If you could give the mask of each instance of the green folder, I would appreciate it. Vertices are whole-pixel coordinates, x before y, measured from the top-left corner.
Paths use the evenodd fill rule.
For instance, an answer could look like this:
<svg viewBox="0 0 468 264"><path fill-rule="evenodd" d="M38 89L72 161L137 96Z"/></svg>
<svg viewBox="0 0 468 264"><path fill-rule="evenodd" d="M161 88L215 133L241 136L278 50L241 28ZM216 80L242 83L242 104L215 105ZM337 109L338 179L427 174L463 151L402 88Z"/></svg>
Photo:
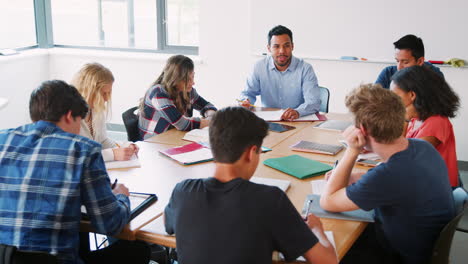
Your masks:
<svg viewBox="0 0 468 264"><path fill-rule="evenodd" d="M286 157L266 159L263 163L266 165L273 168L298 178L303 179L323 174L332 169L333 167L329 165L297 155L291 155Z"/></svg>

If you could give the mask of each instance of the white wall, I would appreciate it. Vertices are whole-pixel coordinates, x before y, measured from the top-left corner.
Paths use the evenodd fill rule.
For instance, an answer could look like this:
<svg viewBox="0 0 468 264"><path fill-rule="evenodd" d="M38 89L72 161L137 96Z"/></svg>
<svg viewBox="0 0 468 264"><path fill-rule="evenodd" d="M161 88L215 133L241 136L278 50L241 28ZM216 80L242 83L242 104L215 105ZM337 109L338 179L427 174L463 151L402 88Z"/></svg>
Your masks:
<svg viewBox="0 0 468 264"><path fill-rule="evenodd" d="M8 105L4 108L0 110L0 129L5 128L16 127L26 123L30 122L29 113L29 97L33 89L37 87L42 81L48 79L49 74L48 65L48 52L43 50L28 51L28 54L21 54L12 56L0 57L0 97L6 97L9 101Z"/></svg>
<svg viewBox="0 0 468 264"><path fill-rule="evenodd" d="M43 80L56 78L69 81L75 72L86 62L97 61L109 67L116 77L113 93L113 101L111 123L121 123L121 112L137 104L139 99L161 71L169 55L155 54L52 49L49 53L49 58L41 55L35 59L10 59L5 64L0 57L0 96L5 94L14 98L14 102L0 112L1 128L9 127L28 122L26 105L30 91ZM267 32L251 32L252 19L266 19L255 15L257 10L251 10L250 0L226 1L215 1L201 0L200 27L200 56L194 57L196 70L195 85L200 94L218 106L226 106L235 103L235 99L244 86L246 77L255 61L260 57L251 53L251 36L257 34L266 36ZM347 92L361 83L373 82L382 68L389 65L388 63L376 63L307 59L313 66L317 74L320 85L327 87L331 90L330 112L345 112L344 99ZM456 135L458 160L468 160L468 135L467 126L462 122L468 118L468 111L464 106L468 99L468 68L459 69L447 67L441 67L447 80L458 93L462 102L462 107L457 118L452 120ZM451 29L464 32L463 24ZM326 23L334 23L329 18ZM313 38L313 34L305 37ZM297 56L304 57L296 52Z"/></svg>

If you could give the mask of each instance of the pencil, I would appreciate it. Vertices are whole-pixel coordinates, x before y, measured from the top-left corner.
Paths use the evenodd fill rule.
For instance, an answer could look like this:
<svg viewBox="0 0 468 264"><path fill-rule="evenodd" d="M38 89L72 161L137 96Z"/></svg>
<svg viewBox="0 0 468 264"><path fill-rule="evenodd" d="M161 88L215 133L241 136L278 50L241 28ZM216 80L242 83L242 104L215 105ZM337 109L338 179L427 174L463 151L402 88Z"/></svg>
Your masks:
<svg viewBox="0 0 468 264"><path fill-rule="evenodd" d="M243 101L239 99L235 99L240 103L244 102ZM257 107L254 105L250 104L247 106L252 107Z"/></svg>

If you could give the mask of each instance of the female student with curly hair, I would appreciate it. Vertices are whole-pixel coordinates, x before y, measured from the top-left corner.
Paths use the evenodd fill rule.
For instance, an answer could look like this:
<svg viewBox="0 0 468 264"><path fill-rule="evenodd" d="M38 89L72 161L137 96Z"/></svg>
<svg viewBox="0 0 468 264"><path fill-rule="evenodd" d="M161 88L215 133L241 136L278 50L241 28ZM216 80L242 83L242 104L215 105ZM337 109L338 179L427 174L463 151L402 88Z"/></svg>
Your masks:
<svg viewBox="0 0 468 264"><path fill-rule="evenodd" d="M131 144L126 147L120 147L111 139L107 136L106 121L111 102L112 87L114 82L114 77L110 70L98 63L89 63L84 65L78 73L74 77L72 83L86 100L89 106L89 112L86 118L81 121L80 135L90 138L101 144L103 149L102 153L105 161L120 160L129 160L133 154L138 151L137 145Z"/></svg>
<svg viewBox="0 0 468 264"><path fill-rule="evenodd" d="M389 88L401 97L406 108L406 118L409 122L406 132L406 138L419 138L427 141L435 147L444 159L448 169L449 175L449 180L452 187L460 186L458 172L455 138L452 125L449 119L456 116L456 112L460 105L458 96L442 77L430 69L423 66L413 66L399 71L392 76L392 82Z"/></svg>
<svg viewBox="0 0 468 264"><path fill-rule="evenodd" d="M209 125L209 117L214 114L217 109L210 103L200 96L193 87L194 83L194 65L191 59L182 55L176 55L169 58L162 73L147 91L140 105L139 121L140 139L146 139L155 134L160 134L173 127L179 130L188 131L193 129L205 127ZM201 115L208 119L202 119L198 117L192 117L193 108L200 111Z"/></svg>

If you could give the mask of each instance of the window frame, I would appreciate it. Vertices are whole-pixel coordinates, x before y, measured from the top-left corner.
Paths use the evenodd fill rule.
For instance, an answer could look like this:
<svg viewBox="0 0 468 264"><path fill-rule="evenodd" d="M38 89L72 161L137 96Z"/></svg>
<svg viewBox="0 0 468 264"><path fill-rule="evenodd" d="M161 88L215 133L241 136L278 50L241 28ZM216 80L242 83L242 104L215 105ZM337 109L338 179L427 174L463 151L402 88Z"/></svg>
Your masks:
<svg viewBox="0 0 468 264"><path fill-rule="evenodd" d="M168 45L167 38L168 40L167 33L166 14L167 0L156 0L156 7L157 19L156 23L157 27L157 44L154 49L128 48L106 47L96 46L62 45L54 44L53 35L51 0L34 0L34 4L36 28L36 33L37 45L23 48L21 49L36 48L52 48L56 47L63 48L73 48L98 50L121 51L137 52L156 53L179 53L189 55L198 55L199 49L197 46L184 46ZM128 6L127 11L129 15L129 22L128 26L129 30L129 44L134 43L134 21L133 4L134 0L126 0ZM100 18L99 31L102 32L102 18ZM100 34L100 41L103 41L103 34ZM98 0L100 9L102 0Z"/></svg>

